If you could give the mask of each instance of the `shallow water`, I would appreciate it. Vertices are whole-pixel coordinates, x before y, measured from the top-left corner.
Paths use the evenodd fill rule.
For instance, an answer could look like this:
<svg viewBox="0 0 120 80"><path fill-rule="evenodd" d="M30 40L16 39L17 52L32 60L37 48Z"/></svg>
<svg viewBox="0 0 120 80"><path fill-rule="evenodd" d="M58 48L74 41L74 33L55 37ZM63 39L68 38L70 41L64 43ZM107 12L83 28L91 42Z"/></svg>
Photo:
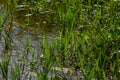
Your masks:
<svg viewBox="0 0 120 80"><path fill-rule="evenodd" d="M23 56L27 55L26 54L26 41L29 40L31 48L32 48L33 52L32 51L30 52L28 52L27 57L28 58L25 62L24 69L24 71L21 70L21 78L23 80L29 80L30 76L31 75L32 77L32 80L37 80L37 79L34 73L36 72L32 71L31 70L31 64L35 65L36 63L39 64L40 56L42 56L41 50L41 46L42 36L43 34L47 35L47 41L49 42L50 39L57 39L60 31L60 28L61 24L55 19L54 18L54 16L56 12L53 10L45 10L38 13L31 13L30 10L30 4L22 4L24 3L17 5L17 10L13 13L12 14L10 13L12 16L8 16L7 20L6 20L6 24L4 24L5 28L1 30L0 49L0 61L1 63L4 56L5 51L4 46L5 48L5 39L4 39L6 28L9 28L6 25L10 26L7 23L9 23L9 19L12 18L13 18L12 25L12 31L10 32L11 38L12 39L11 42L12 48L11 46L12 57L11 57L8 69L8 76L9 80L12 80L12 77L10 72L11 68L13 68L15 67L14 62L15 62L19 65L20 69L22 69L22 64L21 64ZM71 75L70 76L69 72L65 73L61 71L59 70L53 70L56 72L50 73L48 75L49 80L50 80L52 73L55 76L67 77L68 79ZM77 79L76 74L75 72L72 76L72 79L75 80ZM3 15L2 8L4 11L4 6L0 8L1 10L0 16L1 15ZM38 70L40 72L41 69L43 69L43 67L41 64ZM34 57L37 59L31 63L31 62L33 59L33 54L34 52ZM0 79L2 79L2 74L0 71ZM48 19L52 19L54 20L51 20L50 25ZM79 75L81 75L79 71L78 70ZM54 74L57 73L58 75ZM28 73L32 73L32 75L31 74ZM4 17L3 19L5 19ZM62 74L64 73L64 75ZM82 75L81 77L83 77Z"/></svg>
<svg viewBox="0 0 120 80"><path fill-rule="evenodd" d="M47 20L50 16L46 16L48 15L52 15L53 13L54 12L46 11L42 12L38 14L36 13L33 14L28 12L30 12L30 8L29 6L31 5L27 4L20 4L17 6L17 10L12 14L13 21L12 22L12 30L10 34L11 36L12 41L11 42L12 48L11 46L12 56L10 62L9 70L12 67L14 67L14 61L15 61L19 64L24 53L26 53L25 51L26 41L29 40L30 44L31 47L34 52L33 53L35 54L35 57L39 59L39 57L41 54L40 47L43 33L45 33L47 35L47 39L49 42L49 39L55 39L59 32L60 28L58 26L57 28L55 23L51 24L48 25ZM4 53L4 49L5 45L4 46L5 41L4 39L5 33L5 29L2 29L0 37L1 37L0 42L0 62L1 62L3 58L2 58ZM28 78L27 74L30 69L30 62L32 59L32 52L30 52L29 51L28 58L29 58L27 64L25 64L23 75L24 76L20 76L24 79L22 80L28 79ZM0 7L0 15L3 16L4 7L2 4ZM9 78L9 80L11 80L11 76L12 75L8 74ZM8 17L6 21L10 22L9 21L9 18L12 18L10 17ZM2 75L0 71L0 78L2 78ZM5 27L8 24L4 24ZM10 72L11 71L7 72L10 73ZM34 80L36 79L31 79ZM5 19L4 17L3 19Z"/></svg>
<svg viewBox="0 0 120 80"><path fill-rule="evenodd" d="M30 9L29 4L19 4L16 11L12 14L13 21L12 22L12 30L10 34L11 36L12 41L11 42L12 47L11 48L12 56L10 60L8 71L8 76L9 80L12 80L12 77L10 73L11 68L14 68L14 62L16 62L21 68L21 62L24 55L25 54L26 54L25 50L26 46L27 40L29 40L31 48L32 48L33 52L30 52L27 54L28 58L28 59L24 66L24 71L20 73L22 74L21 77L22 80L29 80L30 76L31 75L33 80L37 80L36 75L35 77L34 72L31 71L31 62L33 59L33 55L32 55L34 52L34 58L35 56L36 60L33 64L40 63L38 62L41 56L42 56L41 50L41 46L42 36L44 33L47 35L47 41L49 42L50 39L57 39L58 36L60 31L60 25L58 21L52 20L55 21L50 24L48 24L48 18L52 19L55 13L55 12L51 10L47 11L45 11L38 13L30 13ZM0 61L1 63L5 52L4 46L5 48L5 42L4 38L5 34L5 29L2 29L1 33L0 46ZM55 72L47 74L49 79L50 80L51 76L51 74L54 74L55 77L55 73L57 72L58 76L63 76L63 74L62 72L58 70L54 70ZM64 73L64 76L68 77L71 76L68 71L68 73ZM4 7L0 7L1 11L0 15L3 15L2 9L4 9ZM75 74L73 74L73 80L76 80ZM42 65L39 68L40 71L43 68ZM0 77L2 80L2 74L0 71ZM9 19L5 21L8 22L9 22ZM4 24L5 26L7 25L5 24ZM29 74L32 73L32 74L33 75ZM7 17L10 18L12 17Z"/></svg>

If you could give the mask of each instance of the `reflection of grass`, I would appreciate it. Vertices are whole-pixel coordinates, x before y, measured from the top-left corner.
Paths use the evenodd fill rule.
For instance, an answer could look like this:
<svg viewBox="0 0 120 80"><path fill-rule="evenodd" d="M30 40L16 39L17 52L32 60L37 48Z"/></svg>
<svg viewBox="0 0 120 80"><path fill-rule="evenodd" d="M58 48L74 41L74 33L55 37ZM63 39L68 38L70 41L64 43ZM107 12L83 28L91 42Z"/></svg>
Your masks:
<svg viewBox="0 0 120 80"><path fill-rule="evenodd" d="M39 56L35 57L35 52L30 43L29 38L26 42L25 51L23 55L21 60L21 64L25 67L29 62L29 57L28 55L32 54L32 58L30 66L31 69L28 75L30 74L30 80L32 76L31 72L34 72L35 76L37 76L38 80L44 79L48 80L49 72L52 78L52 80L56 80L56 76L58 80L57 71L59 71L62 73L64 77L60 78L61 80L68 79L72 79L72 75L71 74L75 74L72 72L66 72L71 75L69 77L64 74L66 69L73 69L74 72L78 75L77 78L79 80L79 76L77 72L79 70L81 71L81 75L87 80L90 80L94 78L99 80L100 79L106 80L107 78L110 79L111 77L116 80L116 79L120 79L119 75L120 73L120 45L119 47L120 41L120 31L119 26L120 28L119 16L117 7L119 7L118 3L114 1L108 1L110 2L104 1L99 1L95 2L91 0L85 1L74 0L66 1L66 0L59 2L54 2L54 0L49 4L49 9L52 9L56 11L55 16L53 20L58 20L62 28L58 38L56 40L52 39L48 41L47 40L45 34L43 37L41 44L41 52L38 53ZM10 74L14 75L14 73L19 74L15 76L17 76L19 80L20 78L20 72L16 62L15 66L16 70L12 69ZM3 77L7 77L6 75L9 73L4 73L7 71L7 67L8 65L5 66L5 72L4 69L4 63L5 65L4 59L1 65L1 70L4 74ZM5 43L8 48L12 46L9 46L8 38L6 36L5 41L6 39ZM49 24L53 21L49 19L48 19L47 19L48 24ZM53 71L53 67L54 67L58 70ZM39 68L42 64L42 69L39 70ZM43 5L41 4L43 8L43 6L47 6L47 4ZM24 68L20 70L23 72ZM13 79L15 79L13 75ZM43 54L43 56L40 55Z"/></svg>

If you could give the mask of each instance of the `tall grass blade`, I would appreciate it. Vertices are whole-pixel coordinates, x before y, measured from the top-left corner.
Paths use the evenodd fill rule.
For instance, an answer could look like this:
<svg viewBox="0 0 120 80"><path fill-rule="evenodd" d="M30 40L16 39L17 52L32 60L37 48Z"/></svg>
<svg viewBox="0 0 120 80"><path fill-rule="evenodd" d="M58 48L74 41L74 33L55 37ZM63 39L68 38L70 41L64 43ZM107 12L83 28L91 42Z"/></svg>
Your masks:
<svg viewBox="0 0 120 80"><path fill-rule="evenodd" d="M8 80L8 68L11 56L12 55L5 55L4 58L0 64L0 68L2 72L3 78L6 80ZM11 54L11 53L10 52L10 54Z"/></svg>

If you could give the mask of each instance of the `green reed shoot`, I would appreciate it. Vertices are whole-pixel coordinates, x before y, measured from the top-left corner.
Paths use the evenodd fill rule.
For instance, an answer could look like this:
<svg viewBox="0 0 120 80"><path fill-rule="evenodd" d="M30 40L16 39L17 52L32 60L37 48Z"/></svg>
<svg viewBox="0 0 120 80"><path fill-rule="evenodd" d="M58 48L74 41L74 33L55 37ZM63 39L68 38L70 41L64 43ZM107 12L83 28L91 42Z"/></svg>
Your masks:
<svg viewBox="0 0 120 80"><path fill-rule="evenodd" d="M11 48L11 41L12 41L9 34L5 34L4 38L5 42L4 41L5 47L6 50L10 50Z"/></svg>
<svg viewBox="0 0 120 80"><path fill-rule="evenodd" d="M22 56L21 61L22 73L23 74L24 69L25 65L28 60L28 56L31 51L31 49L30 38L29 35L26 41L25 47L24 48L24 52Z"/></svg>
<svg viewBox="0 0 120 80"><path fill-rule="evenodd" d="M2 17L0 17L0 32L2 29Z"/></svg>
<svg viewBox="0 0 120 80"><path fill-rule="evenodd" d="M44 66L43 66L43 71L40 72L39 74L38 71L36 71L37 72L37 78L38 78L38 80L40 79L48 79L48 74L49 73L55 61L55 56L51 55L54 54L54 46L53 46L54 43L52 41L50 41L50 45L48 43L46 39L45 35L43 36L43 40L42 40L42 51L44 54L43 54L44 55L42 60L44 64ZM53 43L53 44L52 43Z"/></svg>
<svg viewBox="0 0 120 80"><path fill-rule="evenodd" d="M8 54L6 55L5 55L1 63L0 64L0 68L2 72L3 78L6 80L8 80L8 68L11 57L11 53L9 52L4 54Z"/></svg>
<svg viewBox="0 0 120 80"><path fill-rule="evenodd" d="M15 71L12 67L11 70L12 80L16 80L16 77L15 74L16 76Z"/></svg>
<svg viewBox="0 0 120 80"><path fill-rule="evenodd" d="M21 76L20 71L20 69L17 63L15 61L14 66L15 64L15 68L11 68L11 70L12 80L17 80L15 79L19 80L21 79L21 78L20 74Z"/></svg>

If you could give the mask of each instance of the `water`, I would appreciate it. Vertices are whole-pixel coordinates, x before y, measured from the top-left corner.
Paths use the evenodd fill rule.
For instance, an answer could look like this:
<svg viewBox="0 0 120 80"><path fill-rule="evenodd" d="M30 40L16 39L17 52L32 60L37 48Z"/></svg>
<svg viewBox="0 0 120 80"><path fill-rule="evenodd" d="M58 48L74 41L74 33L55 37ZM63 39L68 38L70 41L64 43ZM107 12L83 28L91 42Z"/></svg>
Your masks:
<svg viewBox="0 0 120 80"><path fill-rule="evenodd" d="M30 12L31 10L30 4L27 4L23 3L18 5L16 11L11 14L9 14L13 16L8 16L6 23L9 23L9 19L12 18L13 18L12 25L12 30L10 34L11 35L12 43L11 41L12 47L12 56L10 62L9 70L8 75L9 80L12 80L10 72L12 66L14 68L15 65L12 63L16 62L20 67L21 69L21 62L24 54L26 54L25 49L27 39L28 40L30 41L30 45L33 51L32 53L32 51L27 54L28 56L28 60L25 64L24 69L24 71L20 73L24 75L21 76L21 79L25 80L29 80L31 74L32 78L33 76L32 80L37 80L36 75L34 71L31 71L31 66L31 62L33 58L33 54L32 56L33 52L35 55L34 55L36 59L34 63L32 63L34 65L39 62L40 56L42 57L41 48L40 50L41 46L42 36L44 33L47 35L47 41L49 42L50 39L57 39L60 31L60 28L61 24L59 24L59 20L58 22L54 17L54 15L57 13L53 10L46 10L48 9L38 12L40 13L32 13ZM4 49L5 45L4 46L5 41L3 36L5 36L5 34L6 28L8 28L5 23L5 25L6 27L4 28L1 33L0 50L0 61L2 61L3 53L4 53ZM62 71L56 70L55 70L59 76L63 76L63 75ZM69 71L68 73L64 73L64 75L69 77L70 76ZM49 73L48 76L49 80L51 78L51 74L53 73ZM74 73L72 79L75 80L76 78ZM48 18L49 19L52 19L53 22L49 22ZM43 68L42 65L39 68L40 71ZM4 9L4 6L0 8L3 9ZM1 72L0 75L1 75L0 77L2 78ZM55 71L53 74L55 75Z"/></svg>
<svg viewBox="0 0 120 80"><path fill-rule="evenodd" d="M16 61L20 66L21 59L26 52L25 51L26 41L28 40L30 41L30 45L33 51L34 52L29 52L28 57L28 63L26 63L24 69L23 76L21 76L21 78L25 79L29 79L28 72L30 69L30 61L32 60L33 56L32 54L34 53L36 55L34 55L37 59L41 58L39 57L41 54L40 47L43 33L45 33L47 36L48 42L50 38L55 39L56 37L59 33L60 28L58 26L57 28L55 23L51 24L49 24L47 23L47 19L53 17L49 15L53 15L53 12L48 11L44 11L38 14L36 13L30 13L30 4L22 4L24 3L17 5L17 9L13 14L12 12L12 16L8 16L7 20L6 20L9 24L9 19L12 18L13 18L12 25L12 30L10 34L11 35L12 43L11 41L12 47L12 58L11 56L9 71L11 67L14 67L14 61ZM5 41L4 38L6 29L7 28L8 28L7 24L4 24L6 27L5 29L2 30L0 37L1 37L0 44L0 61L1 63L4 52L4 50L5 44L4 46ZM0 14L1 16L4 15L2 11L3 10L6 8L2 5L0 7ZM12 75L8 74L9 80L11 80L11 76ZM0 76L2 79L2 75L0 71ZM33 80L37 79L35 78L36 79L31 79ZM10 73L10 72L11 71L7 72Z"/></svg>
<svg viewBox="0 0 120 80"><path fill-rule="evenodd" d="M55 21L53 17L55 13L55 12L51 10L47 10L37 13L31 13L30 10L30 4L20 4L17 6L17 10L13 13L12 14L13 21L12 22L12 30L10 34L11 35L12 43L11 41L12 47L12 56L10 62L9 70L8 72L8 76L9 80L13 80L12 79L10 72L11 68L12 67L16 66L12 63L14 63L14 61L21 66L21 60L24 54L26 54L25 50L26 46L26 41L29 40L31 48L32 48L33 52L32 51L27 54L28 58L28 60L26 64L25 62L24 71L20 73L24 75L21 76L21 79L26 80L24 79L29 80L31 74L32 78L32 80L37 80L36 76L36 73L31 71L31 64L30 64L32 60L33 56L32 54L34 53L35 54L34 57L38 60L35 60L35 64L40 59L40 55L42 58L41 48L40 50L41 46L42 36L44 33L47 35L47 41L49 42L50 39L57 39L58 36L60 31L60 24L57 23L59 23L56 19ZM2 62L2 58L4 53L4 49L5 45L4 46L5 41L4 39L5 33L5 29L3 29L1 33L0 50L0 62ZM50 74L54 74L55 75L54 71L53 73L48 73L48 77L50 80L51 76ZM53 21L50 25L48 21L48 19L53 19ZM62 72L58 70L54 70L57 71L60 76L62 76ZM65 73L66 76L71 76L67 73ZM2 78L2 73L0 73L0 78ZM1 10L5 8L4 7L0 7ZM42 64L40 68L39 66L40 71L42 68ZM9 23L9 19L5 20ZM8 18L11 18L9 15ZM4 24L6 27L7 28L6 24ZM73 78L76 78L74 75ZM2 12L1 15L3 15Z"/></svg>

